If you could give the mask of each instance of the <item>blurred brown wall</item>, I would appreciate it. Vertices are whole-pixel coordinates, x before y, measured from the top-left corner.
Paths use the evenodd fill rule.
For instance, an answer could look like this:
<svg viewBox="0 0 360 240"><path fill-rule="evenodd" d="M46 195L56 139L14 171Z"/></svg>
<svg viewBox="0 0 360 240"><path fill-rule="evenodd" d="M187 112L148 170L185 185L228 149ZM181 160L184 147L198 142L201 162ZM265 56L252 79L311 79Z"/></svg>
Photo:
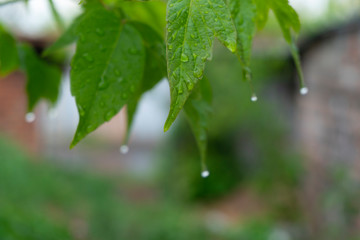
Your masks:
<svg viewBox="0 0 360 240"><path fill-rule="evenodd" d="M0 134L11 140L16 142L21 145L27 150L32 153L38 152L39 146L39 138L36 125L36 121L32 123L27 123L25 120L25 116L27 108L27 100L25 90L26 81L24 75L18 72L15 72L0 80Z"/></svg>

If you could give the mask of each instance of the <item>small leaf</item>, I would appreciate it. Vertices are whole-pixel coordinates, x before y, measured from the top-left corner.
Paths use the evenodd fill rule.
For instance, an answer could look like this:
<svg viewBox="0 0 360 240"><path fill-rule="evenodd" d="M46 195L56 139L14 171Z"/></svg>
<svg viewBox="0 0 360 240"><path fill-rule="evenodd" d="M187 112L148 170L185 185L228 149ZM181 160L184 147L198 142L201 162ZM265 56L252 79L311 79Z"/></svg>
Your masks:
<svg viewBox="0 0 360 240"><path fill-rule="evenodd" d="M278 21L283 33L285 39L290 45L292 41L292 38L291 29L295 31L297 34L300 30L301 26L299 18L296 12L289 4L288 0L272 0L271 3L271 7Z"/></svg>
<svg viewBox="0 0 360 240"><path fill-rule="evenodd" d="M269 12L270 8L270 2L274 0L254 0L255 4L256 4L257 12L256 22L257 26L259 29L263 29L265 26L268 19Z"/></svg>
<svg viewBox="0 0 360 240"><path fill-rule="evenodd" d="M63 26L65 26L63 21L57 10L53 1L54 0L48 0L52 14L53 14L54 19L56 22L59 28L63 30L65 27Z"/></svg>
<svg viewBox="0 0 360 240"><path fill-rule="evenodd" d="M126 15L129 19L138 21L144 23L148 25L158 32L163 37L166 24L166 3L161 1L153 2L145 2L127 1L121 2L117 1Z"/></svg>
<svg viewBox="0 0 360 240"><path fill-rule="evenodd" d="M282 30L285 39L290 47L291 51L299 77L300 82L300 86L302 89L305 88L305 82L302 69L301 62L298 50L292 34L291 30L295 31L297 34L300 30L301 26L300 21L298 15L294 9L290 6L288 0L276 0L278 1L273 0L271 5L277 19Z"/></svg>
<svg viewBox="0 0 360 240"><path fill-rule="evenodd" d="M244 76L244 80L251 81L251 73L250 64L252 52L252 43L256 30L256 26L255 22L256 18L256 6L253 0L229 0L229 6L231 13L237 32L237 54L241 62Z"/></svg>
<svg viewBox="0 0 360 240"><path fill-rule="evenodd" d="M164 130L167 131L170 127L183 107L187 99L198 82L202 77L206 60L211 58L213 41L215 36L228 48L234 53L236 50L236 31L232 21L230 13L225 3L221 0L171 0L168 2L167 23L167 46L168 76L170 85L171 103L169 115L165 124Z"/></svg>
<svg viewBox="0 0 360 240"><path fill-rule="evenodd" d="M42 55L47 56L73 43L79 38L79 34L77 34L81 31L79 29L79 25L86 19L89 12L86 12L75 19L72 24L59 39L44 51Z"/></svg>
<svg viewBox="0 0 360 240"><path fill-rule="evenodd" d="M50 103L55 104L58 98L61 79L61 70L57 67L48 63L44 60L40 58L30 46L24 44L20 44L18 48L22 69L26 72L27 78L27 82L26 89L28 97L28 111L31 112L39 101L39 100L44 99L48 100Z"/></svg>
<svg viewBox="0 0 360 240"><path fill-rule="evenodd" d="M125 139L125 145L128 142L132 125L139 101L142 95L147 91L151 89L162 79L166 76L166 51L164 42L161 36L150 27L142 23L132 22L131 24L138 30L142 37L145 48L146 54L144 73L140 88L138 90L134 95L127 105L127 116L128 120L127 129L127 133Z"/></svg>
<svg viewBox="0 0 360 240"><path fill-rule="evenodd" d="M16 42L14 38L0 26L0 76L5 76L7 75L18 68L19 64L18 54L16 44Z"/></svg>
<svg viewBox="0 0 360 240"><path fill-rule="evenodd" d="M210 119L212 111L211 105L212 99L212 95L211 86L207 78L205 77L198 84L190 96L188 100L184 106L185 114L190 125L196 140L199 149L202 162L204 168L205 164L207 145L207 133Z"/></svg>
<svg viewBox="0 0 360 240"><path fill-rule="evenodd" d="M102 8L99 8L86 14L85 19L79 22L77 29L78 39L76 53L72 61L71 78L71 91L76 100L79 112L80 118L79 124L73 141L70 147L73 147L83 138L103 123L109 120L118 113L120 109L132 99L133 95L139 88L143 77L143 73L145 58L145 51L140 33L132 26L126 23L114 12L108 11Z"/></svg>

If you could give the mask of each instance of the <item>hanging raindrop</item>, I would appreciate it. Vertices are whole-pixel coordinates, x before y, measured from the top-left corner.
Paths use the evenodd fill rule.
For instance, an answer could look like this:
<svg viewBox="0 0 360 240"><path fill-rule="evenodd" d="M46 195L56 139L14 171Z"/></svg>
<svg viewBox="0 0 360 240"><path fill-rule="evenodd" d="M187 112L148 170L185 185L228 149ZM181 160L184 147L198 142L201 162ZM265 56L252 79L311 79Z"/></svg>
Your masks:
<svg viewBox="0 0 360 240"><path fill-rule="evenodd" d="M129 148L128 145L122 145L119 150L121 152L119 153L126 154L129 152Z"/></svg>
<svg viewBox="0 0 360 240"><path fill-rule="evenodd" d="M302 87L300 90L300 94L303 95L307 95L309 91L310 90L306 87Z"/></svg>
<svg viewBox="0 0 360 240"><path fill-rule="evenodd" d="M31 123L35 121L36 117L34 113L32 112L30 112L26 114L25 117L26 122Z"/></svg>
<svg viewBox="0 0 360 240"><path fill-rule="evenodd" d="M259 99L258 98L255 93L254 93L251 98L252 103L253 102L255 102Z"/></svg>
<svg viewBox="0 0 360 240"><path fill-rule="evenodd" d="M205 170L201 172L201 176L204 178L207 178L210 174L211 173L207 170Z"/></svg>

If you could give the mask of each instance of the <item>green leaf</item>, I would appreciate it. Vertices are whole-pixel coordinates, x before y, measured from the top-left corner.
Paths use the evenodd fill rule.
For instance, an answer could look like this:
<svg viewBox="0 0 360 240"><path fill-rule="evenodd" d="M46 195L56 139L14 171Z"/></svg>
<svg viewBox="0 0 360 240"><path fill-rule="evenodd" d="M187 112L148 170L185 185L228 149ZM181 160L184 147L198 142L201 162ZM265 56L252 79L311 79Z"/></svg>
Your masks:
<svg viewBox="0 0 360 240"><path fill-rule="evenodd" d="M54 0L48 0L52 14L53 14L54 19L56 22L59 28L63 30L65 25L64 24L64 23L57 10L53 1Z"/></svg>
<svg viewBox="0 0 360 240"><path fill-rule="evenodd" d="M190 96L188 100L184 106L185 114L190 125L196 140L199 150L204 170L205 168L205 162L207 146L207 134L209 122L212 112L211 104L212 100L212 95L211 86L207 78L205 76L198 84Z"/></svg>
<svg viewBox="0 0 360 240"><path fill-rule="evenodd" d="M125 145L128 142L131 128L138 105L138 103L142 95L147 91L151 89L162 79L166 76L166 51L164 41L161 36L150 27L142 23L132 22L131 24L138 30L142 37L145 48L146 54L144 73L141 85L138 90L134 95L127 105L127 116L128 120L127 127L127 133L125 139Z"/></svg>
<svg viewBox="0 0 360 240"><path fill-rule="evenodd" d="M289 45L291 50L292 55L299 75L300 83L301 88L303 88L306 93L308 89L305 89L305 83L301 65L300 57L295 42L294 38L292 36L292 29L295 33L299 33L301 26L300 21L298 15L295 10L291 6L288 0L254 0L256 4L257 8L257 21L259 28L264 27L268 17L268 13L270 9L272 9L281 28L284 38Z"/></svg>
<svg viewBox="0 0 360 240"><path fill-rule="evenodd" d="M83 138L103 123L109 120L118 113L120 109L131 100L134 94L140 86L143 75L143 71L145 60L145 51L140 33L131 25L127 24L114 12L108 11L102 8L99 8L86 14L85 19L79 22L77 28L78 39L76 53L72 61L71 78L71 88L72 94L75 98L79 112L80 118L79 124L73 141L70 147L73 147Z"/></svg>
<svg viewBox="0 0 360 240"><path fill-rule="evenodd" d="M300 30L301 26L299 18L296 12L289 4L288 0L272 0L271 3L271 7L273 11L282 30L285 39L290 45L292 41L292 38L291 29L295 31L297 34Z"/></svg>
<svg viewBox="0 0 360 240"><path fill-rule="evenodd" d="M28 97L28 111L33 111L34 108L39 101L39 100L44 99L48 100L50 103L55 104L58 98L59 91L61 79L61 70L57 67L48 63L44 60L39 57L36 53L30 46L24 44L20 44L18 48L22 68L26 73L27 78L27 82L26 89Z"/></svg>
<svg viewBox="0 0 360 240"><path fill-rule="evenodd" d="M84 36L78 33L82 31L79 28L80 24L85 20L86 22L87 16L88 15L90 15L91 11L90 12L86 12L75 19L70 27L66 30L64 34L62 34L60 38L43 52L43 56L47 56L75 42L79 37L83 37Z"/></svg>
<svg viewBox="0 0 360 240"><path fill-rule="evenodd" d="M164 35L164 31L166 26L166 3L161 1L153 2L146 2L126 1L122 2L116 1L121 8L130 20L138 21L146 24L150 26L155 30L162 36Z"/></svg>
<svg viewBox="0 0 360 240"><path fill-rule="evenodd" d="M257 10L256 22L257 26L259 29L263 29L265 26L268 19L269 12L270 8L270 2L274 0L254 0Z"/></svg>
<svg viewBox="0 0 360 240"><path fill-rule="evenodd" d="M252 52L252 43L256 30L256 22L255 24L257 14L256 10L256 6L253 0L229 0L229 6L231 13L237 32L237 54L241 62L244 76L244 79L250 81L251 79L251 73L250 64Z"/></svg>
<svg viewBox="0 0 360 240"><path fill-rule="evenodd" d="M168 2L167 23L167 48L168 76L170 85L171 103L169 115L165 124L164 130L167 131L170 127L183 107L194 87L202 77L206 60L211 58L213 41L215 36L227 47L234 53L236 50L236 32L228 8L222 0L171 0Z"/></svg>
<svg viewBox="0 0 360 240"><path fill-rule="evenodd" d="M292 36L292 30L297 34L300 30L301 26L300 21L298 15L294 9L290 6L288 0L273 0L271 3L272 9L282 30L285 39L290 47L291 51L299 77L300 83L300 87L305 90L305 82L302 69L299 53L294 39ZM304 91L307 92L307 90Z"/></svg>
<svg viewBox="0 0 360 240"><path fill-rule="evenodd" d="M14 38L0 26L0 76L5 76L7 75L18 68L19 64L18 54L17 51L16 42Z"/></svg>

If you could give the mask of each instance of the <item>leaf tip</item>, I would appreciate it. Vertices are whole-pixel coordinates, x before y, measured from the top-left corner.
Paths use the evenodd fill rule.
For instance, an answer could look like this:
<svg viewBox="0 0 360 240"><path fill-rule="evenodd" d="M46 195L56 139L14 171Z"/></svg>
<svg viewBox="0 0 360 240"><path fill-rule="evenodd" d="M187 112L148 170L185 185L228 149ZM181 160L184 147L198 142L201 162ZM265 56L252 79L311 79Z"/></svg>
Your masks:
<svg viewBox="0 0 360 240"><path fill-rule="evenodd" d="M235 53L237 50L237 46L236 42L229 42L226 47L233 53Z"/></svg>

